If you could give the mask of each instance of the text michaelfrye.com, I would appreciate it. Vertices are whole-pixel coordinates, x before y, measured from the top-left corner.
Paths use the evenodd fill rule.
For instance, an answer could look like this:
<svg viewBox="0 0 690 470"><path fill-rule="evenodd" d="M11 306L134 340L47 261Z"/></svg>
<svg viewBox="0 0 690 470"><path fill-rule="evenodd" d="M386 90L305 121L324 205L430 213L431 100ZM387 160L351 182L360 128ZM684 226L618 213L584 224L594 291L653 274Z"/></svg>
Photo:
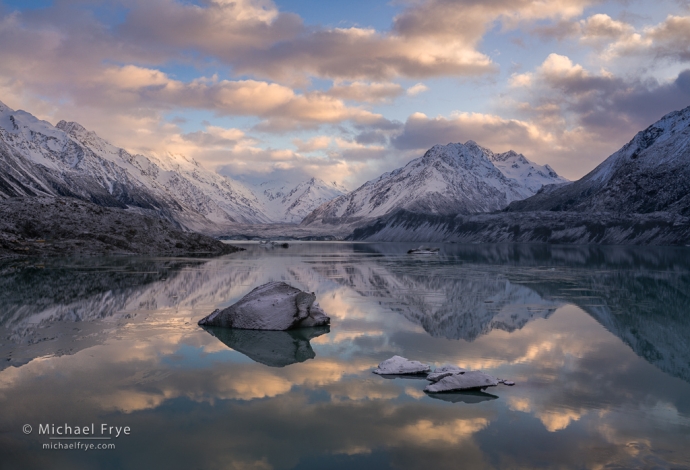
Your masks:
<svg viewBox="0 0 690 470"><path fill-rule="evenodd" d="M77 426L66 424L43 423L38 425L38 435L49 437L50 442L42 444L42 449L49 450L80 450L84 451L93 450L111 450L116 448L115 443L109 442L82 442L85 441L107 441L131 435L131 428L128 426L114 426L106 423L82 425ZM22 428L23 433L27 435L32 434L34 429L30 424L26 424Z"/></svg>

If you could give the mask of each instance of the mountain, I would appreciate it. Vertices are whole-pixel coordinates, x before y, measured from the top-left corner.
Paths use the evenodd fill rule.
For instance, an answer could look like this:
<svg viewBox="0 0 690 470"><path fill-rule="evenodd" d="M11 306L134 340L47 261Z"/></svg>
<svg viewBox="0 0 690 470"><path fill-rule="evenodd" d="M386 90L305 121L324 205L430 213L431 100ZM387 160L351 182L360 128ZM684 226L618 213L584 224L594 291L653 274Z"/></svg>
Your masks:
<svg viewBox="0 0 690 470"><path fill-rule="evenodd" d="M315 178L295 185L273 182L264 183L254 188L206 169L194 160L181 155L146 156L138 154L134 155L109 143L76 122L61 121L55 126L24 111L15 111L0 102L0 199L24 196L63 196L81 199L106 207L114 207L163 218L173 222L181 228L204 231L216 231L233 224L296 223L321 204L347 191L334 183L326 183Z"/></svg>
<svg viewBox="0 0 690 470"><path fill-rule="evenodd" d="M269 218L258 209L259 202L250 190L242 185L205 169L195 161L179 156L156 157L131 154L123 149L115 147L77 123L61 121L55 126L24 111L15 111L0 103L0 198L41 195L74 197L105 206L128 208L134 211L161 216L189 229L203 229L217 224L237 222L268 222Z"/></svg>
<svg viewBox="0 0 690 470"><path fill-rule="evenodd" d="M533 196L523 200L512 202L502 213L463 215L420 214L401 210L355 230L350 238L356 240L480 243L527 242L589 244L690 245L690 107L668 114L651 126L635 135L633 139L583 178L573 183L546 185Z"/></svg>
<svg viewBox="0 0 690 470"><path fill-rule="evenodd" d="M549 187L532 197L522 201L514 202L508 207L508 211L554 211L640 213L666 212L690 217L690 106L682 110L670 113L644 130L636 134L633 139L580 180L561 187Z"/></svg>
<svg viewBox="0 0 690 470"><path fill-rule="evenodd" d="M302 225L319 224L360 224L402 209L417 213L434 214L449 214L487 212L503 209L511 202L531 196L545 184L559 184L567 181L555 173L550 167L534 164L521 155L512 151L500 154L495 154L471 141L464 144L458 143L434 146L421 157L411 161L405 166L370 181L351 193L338 197L316 209L303 220Z"/></svg>
<svg viewBox="0 0 690 470"><path fill-rule="evenodd" d="M265 212L274 222L299 223L313 210L325 203L348 192L346 188L334 182L327 183L316 177L296 185L276 180L259 183L252 188L263 206Z"/></svg>
<svg viewBox="0 0 690 470"><path fill-rule="evenodd" d="M637 245L690 245L690 217L661 212L648 214L623 214L608 212L597 213L540 211L526 212L505 212L485 214L457 215L428 215L401 210L356 229L345 238L349 240L366 241L441 243L527 243L572 244Z"/></svg>

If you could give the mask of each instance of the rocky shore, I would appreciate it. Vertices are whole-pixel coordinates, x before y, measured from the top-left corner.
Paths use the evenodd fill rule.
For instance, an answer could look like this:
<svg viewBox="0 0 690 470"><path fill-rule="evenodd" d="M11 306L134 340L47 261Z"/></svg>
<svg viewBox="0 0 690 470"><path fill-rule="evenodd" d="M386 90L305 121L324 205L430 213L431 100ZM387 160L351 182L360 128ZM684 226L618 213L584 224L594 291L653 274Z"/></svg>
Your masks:
<svg viewBox="0 0 690 470"><path fill-rule="evenodd" d="M77 256L138 254L176 256L194 255L199 256L216 256L235 252L241 249L201 234L183 231L168 221L117 208L104 207L73 198L35 197L19 197L0 200L0 259L30 256Z"/></svg>

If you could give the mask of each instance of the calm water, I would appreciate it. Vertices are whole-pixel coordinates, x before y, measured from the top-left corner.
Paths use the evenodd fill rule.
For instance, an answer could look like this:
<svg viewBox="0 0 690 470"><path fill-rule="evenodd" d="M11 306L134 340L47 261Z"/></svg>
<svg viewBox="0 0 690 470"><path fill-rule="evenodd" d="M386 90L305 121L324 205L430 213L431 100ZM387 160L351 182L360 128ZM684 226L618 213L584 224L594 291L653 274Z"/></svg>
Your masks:
<svg viewBox="0 0 690 470"><path fill-rule="evenodd" d="M285 249L243 244L248 251L213 260L150 258L80 259L0 265L0 469L254 469L603 468L690 468L690 249L444 245L439 256L409 256L405 244L303 243ZM203 330L195 322L216 308L226 306L268 280L281 280L314 293L333 321L330 329L269 333ZM437 365L451 363L516 381L515 387L499 386L474 394L425 395L426 380L378 377L370 372L379 362L395 354ZM90 427L93 422L97 437L110 436L111 440L52 439L38 430L46 424ZM43 449L45 443L115 444L115 449L87 450ZM130 435L101 434L100 425L130 427Z"/></svg>

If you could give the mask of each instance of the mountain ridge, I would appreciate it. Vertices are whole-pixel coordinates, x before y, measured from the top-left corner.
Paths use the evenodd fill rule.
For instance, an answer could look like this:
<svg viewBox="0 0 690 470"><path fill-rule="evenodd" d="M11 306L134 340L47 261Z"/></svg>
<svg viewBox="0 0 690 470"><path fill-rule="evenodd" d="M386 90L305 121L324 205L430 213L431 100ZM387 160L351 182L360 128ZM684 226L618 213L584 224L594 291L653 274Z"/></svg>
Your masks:
<svg viewBox="0 0 690 470"><path fill-rule="evenodd" d="M138 213L157 216L174 223L180 228L205 232L216 231L233 224L293 223L329 198L340 194L341 189L336 184L329 193L328 184L315 178L292 187L285 185L284 192L292 196L283 201L273 201L255 194L255 188L206 169L196 161L183 155L150 155L134 154L113 145L78 123L61 120L55 126L22 110L13 110L0 101L0 199L27 196L65 196L85 200L106 207L116 207Z"/></svg>
<svg viewBox="0 0 690 470"><path fill-rule="evenodd" d="M480 243L524 242L590 244L690 245L690 107L667 114L644 130L639 132L625 145L580 180L568 184L543 186L533 197L511 203L504 211L490 214L452 215L414 214L410 212L399 211L355 230L350 238L357 240Z"/></svg>
<svg viewBox="0 0 690 470"><path fill-rule="evenodd" d="M390 214L400 209L420 213L441 214L489 212L502 209L511 202L532 195L545 184L563 183L567 181L549 167L535 164L514 151L497 154L469 139L465 144L459 143L433 146L422 156L412 160L403 166L367 182L352 192L334 199L317 208L302 221L302 225L323 224L358 224Z"/></svg>
<svg viewBox="0 0 690 470"><path fill-rule="evenodd" d="M518 212L533 211L552 211L641 213L666 212L690 216L690 107L669 113L647 128L639 132L626 144L581 179L563 187L553 187L524 200L511 203L505 210Z"/></svg>

